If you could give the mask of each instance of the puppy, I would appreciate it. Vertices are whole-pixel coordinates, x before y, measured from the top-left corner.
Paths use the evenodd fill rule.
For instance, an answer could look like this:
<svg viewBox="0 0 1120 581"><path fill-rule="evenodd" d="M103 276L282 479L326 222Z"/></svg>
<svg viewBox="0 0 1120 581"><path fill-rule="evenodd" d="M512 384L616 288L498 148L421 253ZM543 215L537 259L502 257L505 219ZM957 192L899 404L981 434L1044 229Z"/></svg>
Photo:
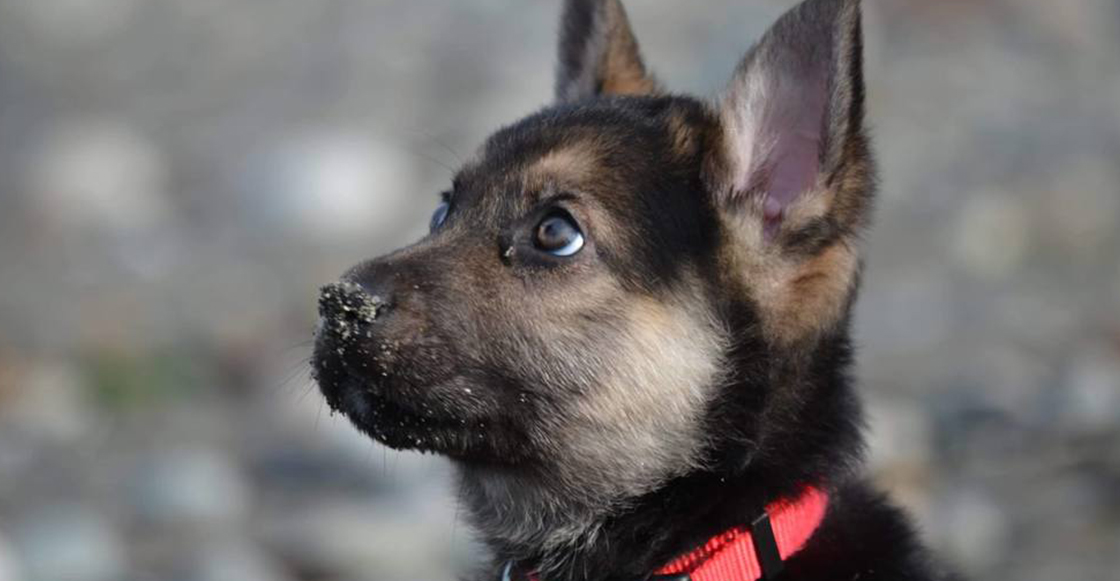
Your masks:
<svg viewBox="0 0 1120 581"><path fill-rule="evenodd" d="M358 265L322 291L313 371L327 402L365 433L389 447L445 454L456 467L470 518L494 557L478 580L585 581L667 579L692 581L938 579L905 518L860 477L861 416L851 379L850 319L860 271L859 234L870 218L875 180L865 123L859 0L808 0L788 13L745 55L717 104L667 93L644 65L622 6L617 0L569 0L563 12L555 103L495 133L457 174L432 217L430 235L410 246Z"/></svg>

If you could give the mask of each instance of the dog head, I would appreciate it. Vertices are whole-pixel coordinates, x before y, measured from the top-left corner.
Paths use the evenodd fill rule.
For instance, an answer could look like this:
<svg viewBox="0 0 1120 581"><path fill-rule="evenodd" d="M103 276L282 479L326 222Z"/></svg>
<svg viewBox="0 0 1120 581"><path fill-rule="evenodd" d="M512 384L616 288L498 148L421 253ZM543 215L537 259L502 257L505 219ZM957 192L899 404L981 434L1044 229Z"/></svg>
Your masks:
<svg viewBox="0 0 1120 581"><path fill-rule="evenodd" d="M358 265L322 291L313 371L327 400L364 432L389 446L441 453L458 464L479 520L511 541L579 527L674 478L702 470L737 470L752 462L777 432L773 417L797 406L797 379L806 360L837 336L844 336L859 263L855 238L869 215L872 167L863 128L860 21L858 0L809 0L784 16L743 59L717 105L665 93L647 71L618 0L570 0L563 15L555 104L494 133L456 176L432 217L430 236L395 252Z"/></svg>

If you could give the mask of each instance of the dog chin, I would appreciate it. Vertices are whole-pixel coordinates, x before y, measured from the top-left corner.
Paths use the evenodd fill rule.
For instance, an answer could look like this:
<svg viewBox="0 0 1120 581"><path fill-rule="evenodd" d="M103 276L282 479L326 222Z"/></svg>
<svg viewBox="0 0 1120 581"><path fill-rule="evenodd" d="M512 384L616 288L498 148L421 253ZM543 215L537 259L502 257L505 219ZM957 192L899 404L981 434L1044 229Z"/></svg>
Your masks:
<svg viewBox="0 0 1120 581"><path fill-rule="evenodd" d="M391 448L443 455L458 461L487 464L516 462L525 452L502 444L503 438L496 434L493 426L499 422L434 413L426 406L416 406L396 401L386 396L383 387L373 385L352 376L332 385L321 382L321 387L332 409L345 415L356 428L369 437Z"/></svg>

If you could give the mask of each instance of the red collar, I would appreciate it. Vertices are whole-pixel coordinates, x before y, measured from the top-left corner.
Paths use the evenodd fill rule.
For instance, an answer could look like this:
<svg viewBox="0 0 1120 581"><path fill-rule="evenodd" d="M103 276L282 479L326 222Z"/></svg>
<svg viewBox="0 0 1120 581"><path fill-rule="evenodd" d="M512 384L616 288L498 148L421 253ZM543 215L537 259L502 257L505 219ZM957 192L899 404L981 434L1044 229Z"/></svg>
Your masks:
<svg viewBox="0 0 1120 581"><path fill-rule="evenodd" d="M763 514L748 526L735 527L711 538L705 544L689 553L676 558L655 572L652 581L662 578L668 581L754 581L773 578L782 570L784 561L801 549L820 526L828 506L828 495L815 487L806 487L796 499L780 499L767 505ZM507 565L504 579L509 579L510 566ZM537 581L536 575L529 575L530 581Z"/></svg>
<svg viewBox="0 0 1120 581"><path fill-rule="evenodd" d="M737 527L717 535L695 550L674 560L656 572L656 576L674 576L692 581L753 581L775 577L781 569L783 562L802 548L817 529L824 517L828 503L828 495L815 487L807 487L795 500L782 499L767 505L765 511L748 527Z"/></svg>

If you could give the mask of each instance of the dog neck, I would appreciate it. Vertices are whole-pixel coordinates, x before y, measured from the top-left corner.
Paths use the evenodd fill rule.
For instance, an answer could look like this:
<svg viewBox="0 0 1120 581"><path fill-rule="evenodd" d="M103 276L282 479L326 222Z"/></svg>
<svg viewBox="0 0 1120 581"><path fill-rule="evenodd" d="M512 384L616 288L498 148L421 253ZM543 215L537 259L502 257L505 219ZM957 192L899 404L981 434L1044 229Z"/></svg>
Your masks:
<svg viewBox="0 0 1120 581"><path fill-rule="evenodd" d="M848 381L850 349L846 330L797 357L783 353L781 366L768 372L766 380L745 376L726 387L728 394L710 418L710 430L726 436L721 447L713 451L709 468L672 479L644 496L605 506L575 502L557 503L555 498L524 491L515 499L507 494L501 503L501 491L484 492L487 469L460 471L465 500L475 525L499 563L514 562L528 571L538 571L541 581L596 581L642 579L719 534L747 524L773 502L796 497L808 486L826 491L845 480L859 462L862 449L859 406ZM744 402L741 393L770 393L769 402ZM761 426L757 433L739 433L740 425ZM766 421L766 414L781 414L783 421ZM771 381L769 389L760 389L756 381Z"/></svg>

